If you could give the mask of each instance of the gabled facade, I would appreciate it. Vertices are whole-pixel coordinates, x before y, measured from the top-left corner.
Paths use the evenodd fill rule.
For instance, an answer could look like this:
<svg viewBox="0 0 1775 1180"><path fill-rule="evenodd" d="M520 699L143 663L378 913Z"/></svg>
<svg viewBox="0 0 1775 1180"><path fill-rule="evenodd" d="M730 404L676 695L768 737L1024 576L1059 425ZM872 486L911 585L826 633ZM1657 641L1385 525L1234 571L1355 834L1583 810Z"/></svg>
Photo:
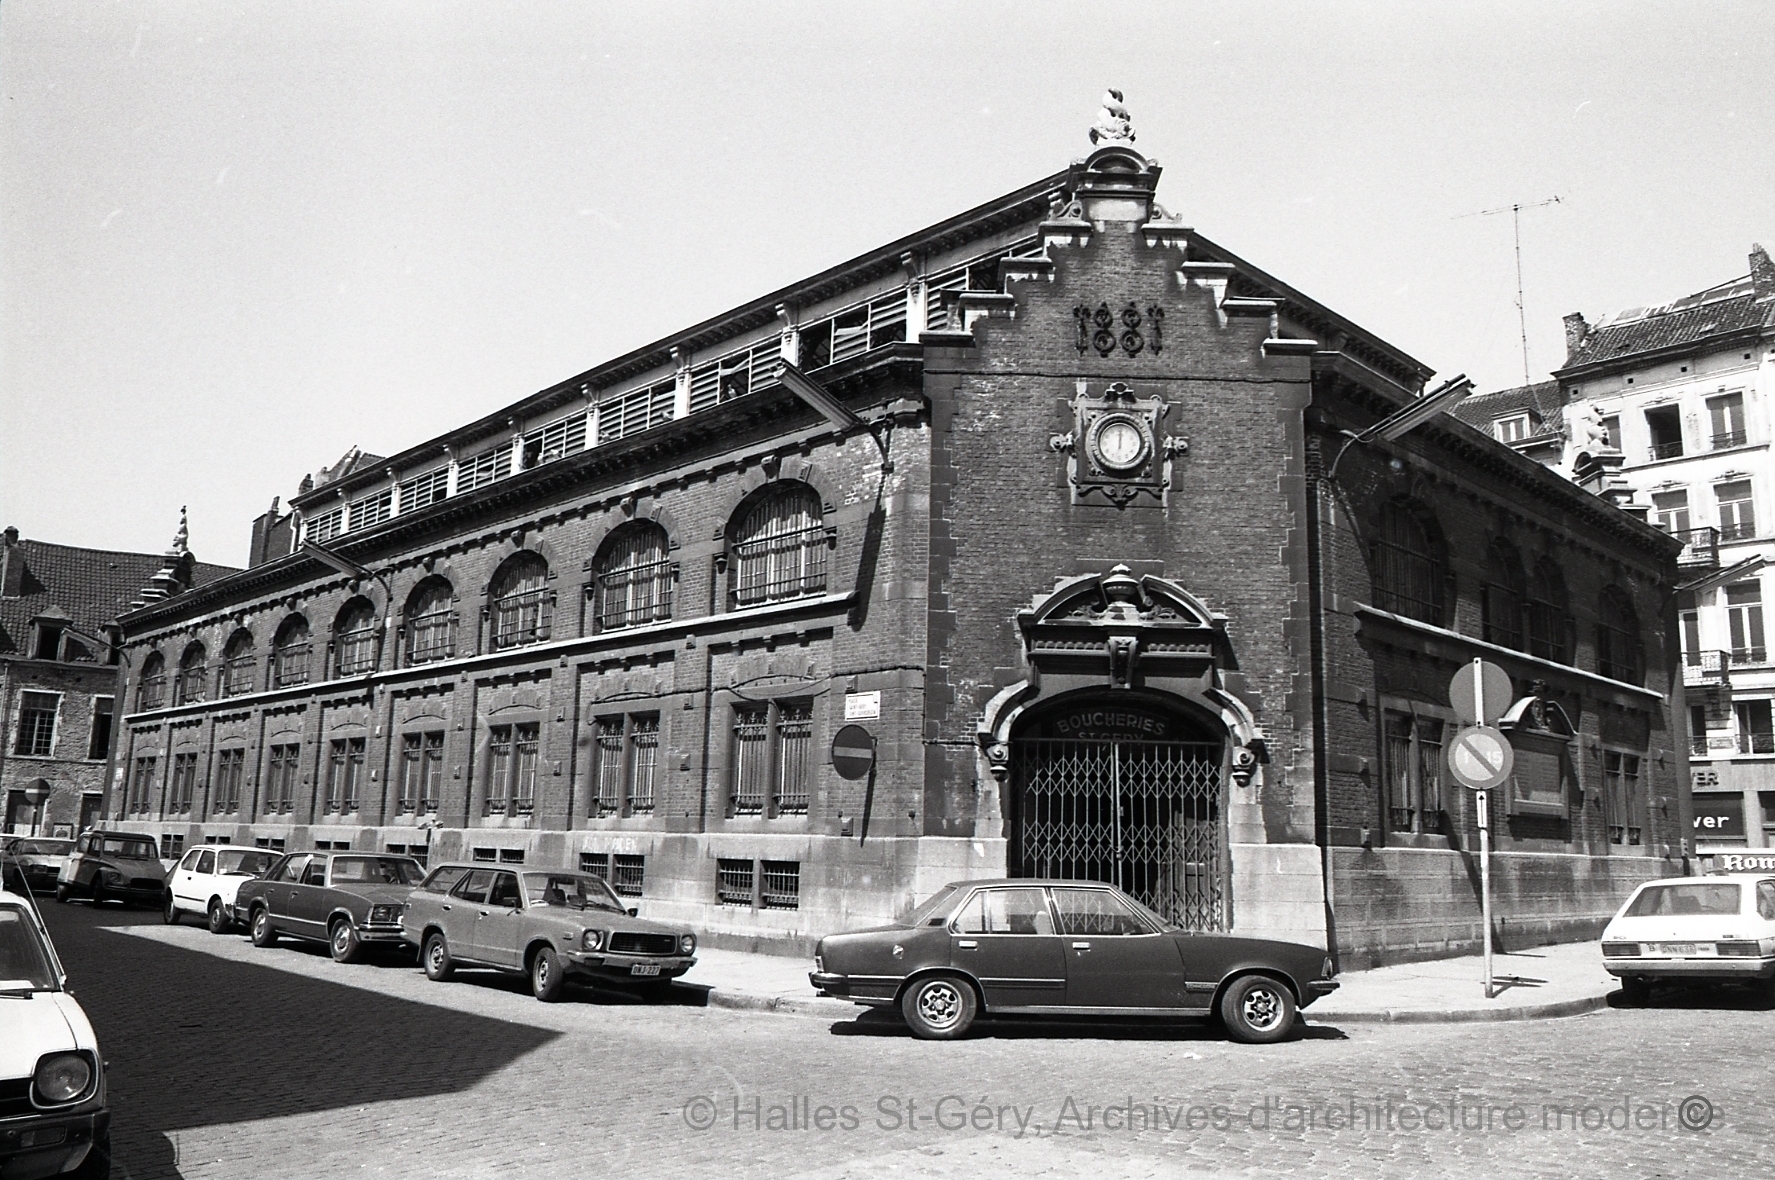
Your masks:
<svg viewBox="0 0 1775 1180"><path fill-rule="evenodd" d="M1111 879L1188 925L1330 943L1350 962L1449 953L1478 939L1472 804L1448 781L1438 754L1454 732L1445 683L1476 654L1504 663L1525 703L1513 725L1523 770L1499 822L1501 911L1540 936L1593 931L1633 882L1680 867L1687 768L1669 733L1676 542L1476 431L1446 419L1390 443L1350 440L1419 392L1430 372L1407 355L1220 247L1154 203L1160 171L1107 116L1090 157L1037 183L565 381L456 431L312 485L255 527L293 550L125 618L133 668L199 665L213 690L200 701L143 700L132 675L114 816L143 830L290 847L373 847L510 863L586 866L720 942L795 941L893 916L949 879L1010 874ZM1508 550L1536 579L1495 572L1487 555Z"/></svg>

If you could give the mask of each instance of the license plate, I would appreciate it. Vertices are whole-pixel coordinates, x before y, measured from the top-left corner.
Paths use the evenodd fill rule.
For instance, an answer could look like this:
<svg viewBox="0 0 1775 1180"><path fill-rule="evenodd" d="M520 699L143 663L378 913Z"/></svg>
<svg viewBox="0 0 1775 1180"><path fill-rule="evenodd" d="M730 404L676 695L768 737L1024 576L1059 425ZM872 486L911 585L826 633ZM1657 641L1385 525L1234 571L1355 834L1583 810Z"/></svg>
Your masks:
<svg viewBox="0 0 1775 1180"><path fill-rule="evenodd" d="M660 966L656 964L633 964L630 970L631 976L658 976L660 972Z"/></svg>
<svg viewBox="0 0 1775 1180"><path fill-rule="evenodd" d="M1671 943L1667 942L1660 945L1664 954L1678 956L1695 956L1697 952L1697 943Z"/></svg>

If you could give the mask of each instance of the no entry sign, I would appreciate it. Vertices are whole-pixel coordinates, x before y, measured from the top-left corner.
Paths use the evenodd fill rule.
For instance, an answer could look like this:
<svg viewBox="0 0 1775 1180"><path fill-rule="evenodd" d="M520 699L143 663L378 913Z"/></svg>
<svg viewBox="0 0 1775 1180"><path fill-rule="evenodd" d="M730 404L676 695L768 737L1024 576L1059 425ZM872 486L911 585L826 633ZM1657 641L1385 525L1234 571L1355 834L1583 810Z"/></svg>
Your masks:
<svg viewBox="0 0 1775 1180"><path fill-rule="evenodd" d="M831 763L836 772L844 779L853 780L864 778L869 774L875 763L875 740L868 730L861 726L852 724L841 727L834 736L831 748Z"/></svg>

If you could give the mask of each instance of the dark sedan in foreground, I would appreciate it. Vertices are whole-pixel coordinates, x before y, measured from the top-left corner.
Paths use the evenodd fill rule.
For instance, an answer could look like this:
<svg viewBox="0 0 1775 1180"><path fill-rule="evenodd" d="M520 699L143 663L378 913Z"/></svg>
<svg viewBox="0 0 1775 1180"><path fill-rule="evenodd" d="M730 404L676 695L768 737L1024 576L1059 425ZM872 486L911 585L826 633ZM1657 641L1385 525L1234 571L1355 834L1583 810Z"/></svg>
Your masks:
<svg viewBox="0 0 1775 1180"><path fill-rule="evenodd" d="M291 853L274 862L262 875L242 882L234 900L234 917L247 923L254 946L272 947L282 935L326 943L335 961L358 962L369 944L399 946L403 941L400 922L406 897L424 876L424 870L412 857L344 852Z"/></svg>
<svg viewBox="0 0 1775 1180"><path fill-rule="evenodd" d="M1276 1042L1290 1033L1297 1011L1337 988L1333 964L1323 950L1304 944L1185 931L1116 888L1095 882L1018 879L951 883L896 925L830 936L819 941L811 983L821 993L865 1005L898 1006L914 1034L927 1040L960 1038L981 1015L1140 1016L1151 1018L1218 1015L1232 1038L1249 1043Z"/></svg>

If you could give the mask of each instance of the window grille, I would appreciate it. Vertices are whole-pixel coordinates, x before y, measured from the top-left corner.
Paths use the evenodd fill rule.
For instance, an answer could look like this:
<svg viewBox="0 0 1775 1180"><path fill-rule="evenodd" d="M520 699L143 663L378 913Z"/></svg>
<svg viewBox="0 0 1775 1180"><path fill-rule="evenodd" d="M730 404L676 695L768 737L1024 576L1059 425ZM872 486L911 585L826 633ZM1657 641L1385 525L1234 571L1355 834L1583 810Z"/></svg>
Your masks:
<svg viewBox="0 0 1775 1180"><path fill-rule="evenodd" d="M489 742L489 789L485 813L527 815L533 811L539 740L539 723L522 723L514 725L491 727Z"/></svg>
<svg viewBox="0 0 1775 1180"><path fill-rule="evenodd" d="M831 539L823 526L819 495L806 485L786 485L749 510L736 533L733 548L733 601L736 608L823 592L826 587L827 550Z"/></svg>
<svg viewBox="0 0 1775 1180"><path fill-rule="evenodd" d="M330 540L340 535L344 530L344 508L340 507L314 516L308 519L303 535L305 541L320 543Z"/></svg>
<svg viewBox="0 0 1775 1180"><path fill-rule="evenodd" d="M524 435L524 467L528 468L584 450L587 433L587 414L582 411L530 431Z"/></svg>
<svg viewBox="0 0 1775 1180"><path fill-rule="evenodd" d="M298 686L307 683L309 679L309 659L312 645L304 638L301 642L287 643L279 646L273 653L273 675L274 687L279 688Z"/></svg>
<svg viewBox="0 0 1775 1180"><path fill-rule="evenodd" d="M1570 659L1572 621L1568 611L1564 579L1558 568L1549 561L1544 561L1537 567L1526 611L1530 654L1564 664Z"/></svg>
<svg viewBox="0 0 1775 1180"><path fill-rule="evenodd" d="M496 584L490 609L492 617L492 646L496 651L548 640L553 594L546 586L547 570L541 560L531 557L511 564Z"/></svg>
<svg viewBox="0 0 1775 1180"><path fill-rule="evenodd" d="M156 789L157 761L156 757L141 757L136 760L135 771L129 803L129 811L133 814L142 815L150 811Z"/></svg>
<svg viewBox="0 0 1775 1180"><path fill-rule="evenodd" d="M201 703L205 700L207 674L206 651L200 646L192 646L182 657L178 674L174 686L175 704Z"/></svg>
<svg viewBox="0 0 1775 1180"><path fill-rule="evenodd" d="M1610 844L1636 846L1641 845L1643 834L1638 818L1640 759L1637 755L1604 750L1604 800Z"/></svg>
<svg viewBox="0 0 1775 1180"><path fill-rule="evenodd" d="M616 815L620 812L622 802L624 741L622 717L597 719L596 734L595 786L593 794L593 815L598 816Z"/></svg>
<svg viewBox="0 0 1775 1180"><path fill-rule="evenodd" d="M218 754L213 795L215 802L215 810L222 813L233 813L239 811L246 749L237 747L219 750Z"/></svg>
<svg viewBox="0 0 1775 1180"><path fill-rule="evenodd" d="M599 444L610 442L671 421L675 409L676 381L666 381L658 384L605 397L598 404L597 435Z"/></svg>
<svg viewBox="0 0 1775 1180"><path fill-rule="evenodd" d="M159 852L163 858L176 860L183 854L185 843L185 835L181 833L169 833L162 833Z"/></svg>
<svg viewBox="0 0 1775 1180"><path fill-rule="evenodd" d="M667 559L668 539L663 528L649 524L624 527L609 542L594 579L594 614L598 630L612 630L671 618L673 571Z"/></svg>
<svg viewBox="0 0 1775 1180"><path fill-rule="evenodd" d="M165 704L166 681L164 658L156 651L144 661L142 674L138 687L138 704L140 709L149 710L161 708Z"/></svg>
<svg viewBox="0 0 1775 1180"><path fill-rule="evenodd" d="M607 880L610 874L609 853L580 852L579 857L579 865L580 871L594 875Z"/></svg>
<svg viewBox="0 0 1775 1180"><path fill-rule="evenodd" d="M300 762L300 744L278 744L270 747L268 759L264 808L267 813L287 813L293 809Z"/></svg>
<svg viewBox="0 0 1775 1180"><path fill-rule="evenodd" d="M1637 617L1630 604L1619 591L1605 590L1599 605L1596 647L1599 674L1609 678L1637 684L1640 678L1641 646Z"/></svg>
<svg viewBox="0 0 1775 1180"><path fill-rule="evenodd" d="M348 813L356 811L358 807L360 785L364 770L366 754L366 739L361 737L331 741L325 804L326 812Z"/></svg>
<svg viewBox="0 0 1775 1180"><path fill-rule="evenodd" d="M763 814L769 767L769 712L767 707L746 707L735 709L735 732L733 798L733 810L736 815Z"/></svg>
<svg viewBox="0 0 1775 1180"><path fill-rule="evenodd" d="M614 854L610 880L613 890L620 896L642 896L645 871L645 856L640 854Z"/></svg>
<svg viewBox="0 0 1775 1180"><path fill-rule="evenodd" d="M402 777L397 809L400 814L436 811L442 780L445 733L441 730L424 733L408 733L402 737Z"/></svg>
<svg viewBox="0 0 1775 1180"><path fill-rule="evenodd" d="M511 475L512 445L509 441L461 462L458 469L458 493L463 494Z"/></svg>
<svg viewBox="0 0 1775 1180"><path fill-rule="evenodd" d="M810 768L812 761L812 701L795 701L779 703L777 728L778 750L777 796L775 810L779 814L804 813L808 810Z"/></svg>
<svg viewBox="0 0 1775 1180"><path fill-rule="evenodd" d="M374 670L376 659L375 641L377 623L373 609L367 605L360 605L346 614L340 621L336 646L337 676L356 675Z"/></svg>
<svg viewBox="0 0 1775 1180"><path fill-rule="evenodd" d="M761 862L759 900L761 908L779 910L799 909L799 862L766 860Z"/></svg>
<svg viewBox="0 0 1775 1180"><path fill-rule="evenodd" d="M409 606L407 628L407 658L409 664L421 664L454 656L457 620L453 607L452 589L447 583L433 582L422 588Z"/></svg>
<svg viewBox="0 0 1775 1180"><path fill-rule="evenodd" d="M414 477L400 484L400 512L405 513L414 511L446 498L448 493L449 466L442 466Z"/></svg>
<svg viewBox="0 0 1775 1180"><path fill-rule="evenodd" d="M754 862L749 859L717 858L717 888L719 905L750 908L754 905Z"/></svg>
<svg viewBox="0 0 1775 1180"><path fill-rule="evenodd" d="M229 697L253 692L257 658L252 650L252 641L250 635L240 635L230 642L224 654L223 668L220 680L221 696Z"/></svg>
<svg viewBox="0 0 1775 1180"><path fill-rule="evenodd" d="M488 847L474 847L472 851L472 861L480 863L495 863L497 859L497 849Z"/></svg>
<svg viewBox="0 0 1775 1180"><path fill-rule="evenodd" d="M187 814L192 810L197 772L198 755L194 753L182 753L174 756L167 809L169 813Z"/></svg>
<svg viewBox="0 0 1775 1180"><path fill-rule="evenodd" d="M782 362L781 336L774 336L762 342L692 367L690 371L690 412L694 413L747 394L765 385L772 377Z"/></svg>
<svg viewBox="0 0 1775 1180"><path fill-rule="evenodd" d="M1438 623L1441 615L1442 567L1425 527L1407 506L1395 503L1386 506L1382 514L1377 534L1371 542L1375 604L1382 609L1426 622Z"/></svg>
<svg viewBox="0 0 1775 1180"><path fill-rule="evenodd" d="M631 762L628 801L629 814L646 814L653 812L655 803L655 783L659 738L659 716L655 715L630 717Z"/></svg>
<svg viewBox="0 0 1775 1180"><path fill-rule="evenodd" d="M20 755L46 757L53 752L55 723L60 699L59 694L27 691L22 692L15 753Z"/></svg>
<svg viewBox="0 0 1775 1180"><path fill-rule="evenodd" d="M393 488L385 488L379 492L349 503L349 530L356 531L387 521L393 515Z"/></svg>

